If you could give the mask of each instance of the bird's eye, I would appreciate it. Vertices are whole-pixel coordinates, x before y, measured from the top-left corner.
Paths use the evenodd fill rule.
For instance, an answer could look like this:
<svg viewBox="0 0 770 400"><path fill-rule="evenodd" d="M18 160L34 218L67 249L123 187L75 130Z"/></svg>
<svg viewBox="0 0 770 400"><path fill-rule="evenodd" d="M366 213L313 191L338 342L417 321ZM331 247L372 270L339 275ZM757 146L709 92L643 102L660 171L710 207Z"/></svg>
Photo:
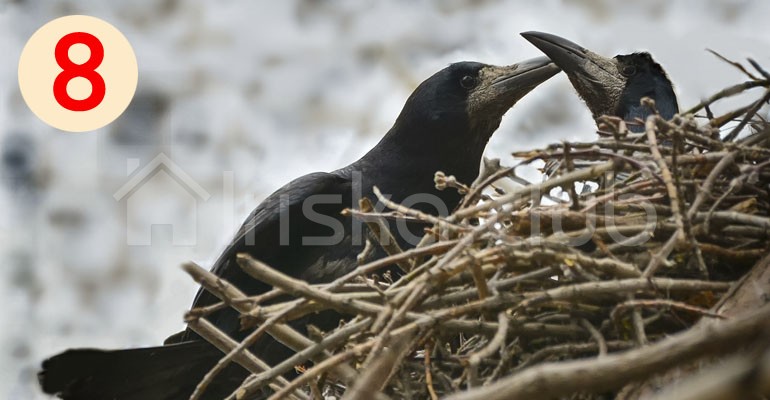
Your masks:
<svg viewBox="0 0 770 400"><path fill-rule="evenodd" d="M473 88L476 84L476 78L472 76L468 75L466 75L461 78L460 83L463 88L468 89L469 89Z"/></svg>
<svg viewBox="0 0 770 400"><path fill-rule="evenodd" d="M627 65L629 66L624 66L621 71L621 74L627 77L633 76L637 72L636 67L632 65Z"/></svg>

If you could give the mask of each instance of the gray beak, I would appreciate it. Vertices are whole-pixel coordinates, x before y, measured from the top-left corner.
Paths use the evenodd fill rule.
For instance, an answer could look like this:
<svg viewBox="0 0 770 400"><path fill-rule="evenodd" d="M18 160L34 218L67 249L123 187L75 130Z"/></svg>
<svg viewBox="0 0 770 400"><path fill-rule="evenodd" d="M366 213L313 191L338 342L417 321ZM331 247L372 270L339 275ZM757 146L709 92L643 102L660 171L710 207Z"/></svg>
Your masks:
<svg viewBox="0 0 770 400"><path fill-rule="evenodd" d="M597 54L575 43L556 35L540 32L525 32L520 34L544 53L567 74L575 89L581 97L585 100L595 117L612 112L607 103L620 96L620 92L626 84L626 78L619 72L617 61Z"/></svg>
<svg viewBox="0 0 770 400"><path fill-rule="evenodd" d="M559 72L561 70L547 57L538 57L532 59L526 60L510 66L503 67L499 67L498 76L492 81L491 86L497 90L503 92L516 91L519 99L538 85L547 80Z"/></svg>
<svg viewBox="0 0 770 400"><path fill-rule="evenodd" d="M549 33L529 31L520 34L538 48L566 73L572 77L579 76L588 81L600 82L604 85L613 80L622 81L622 76L617 70L615 60L597 54L564 38Z"/></svg>

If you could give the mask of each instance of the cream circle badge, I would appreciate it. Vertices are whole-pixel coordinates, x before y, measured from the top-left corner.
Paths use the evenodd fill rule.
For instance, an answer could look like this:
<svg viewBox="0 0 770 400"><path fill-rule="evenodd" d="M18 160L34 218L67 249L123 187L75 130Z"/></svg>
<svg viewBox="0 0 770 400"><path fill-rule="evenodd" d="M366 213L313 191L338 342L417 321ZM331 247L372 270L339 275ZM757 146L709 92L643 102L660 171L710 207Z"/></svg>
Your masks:
<svg viewBox="0 0 770 400"><path fill-rule="evenodd" d="M18 69L18 79L21 93L27 105L37 117L53 127L70 132L90 131L103 127L116 119L128 106L135 93L138 77L137 61L131 45L123 34L111 24L95 17L80 15L74 15L58 18L49 22L36 31L27 42L20 57Z"/></svg>

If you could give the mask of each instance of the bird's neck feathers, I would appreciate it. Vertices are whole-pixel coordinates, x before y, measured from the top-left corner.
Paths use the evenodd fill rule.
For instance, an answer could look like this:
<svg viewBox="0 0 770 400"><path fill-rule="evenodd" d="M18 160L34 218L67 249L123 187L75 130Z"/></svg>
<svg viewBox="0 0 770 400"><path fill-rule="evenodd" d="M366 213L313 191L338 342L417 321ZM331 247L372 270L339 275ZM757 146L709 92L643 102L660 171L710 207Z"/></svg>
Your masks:
<svg viewBox="0 0 770 400"><path fill-rule="evenodd" d="M392 127L376 146L347 169L361 172L365 185L377 185L385 193L389 191L396 199L401 195L407 196L417 192L436 194L441 197L447 196L448 190L437 194L433 180L434 172L439 171L454 176L463 183L471 183L478 174L480 162L486 144L499 123L500 116L497 122L485 122L489 115L468 110L467 92L459 86L454 87L454 77L449 77L446 70L425 81L411 94ZM479 121L474 121L473 115L478 115Z"/></svg>
<svg viewBox="0 0 770 400"><path fill-rule="evenodd" d="M430 171L431 174L438 170L461 177L472 180L476 177L481 158L487 143L497 125L487 127L469 126L468 122L459 122L455 125L439 123L427 124L408 124L408 129L398 121L388 133L368 154L363 157L368 165L373 167L384 160L399 160L395 163L389 161L388 166L398 168L397 174L410 175L417 171Z"/></svg>
<svg viewBox="0 0 770 400"><path fill-rule="evenodd" d="M450 211L455 207L460 198L455 190L438 191L435 187L434 178L435 171L441 171L449 175L454 175L461 183L470 184L478 176L480 161L488 138L473 140L463 136L471 133L464 127L456 127L440 131L433 127L419 127L412 125L406 130L397 123L379 143L360 159L342 170L345 175L361 174L363 194L367 196L371 191L372 186L377 186L384 193L392 196L393 200L400 202L412 195L427 193L436 196L444 202Z"/></svg>
<svg viewBox="0 0 770 400"><path fill-rule="evenodd" d="M483 151L490 137L499 124L499 120L495 123L486 122L489 118L488 114L469 109L468 94L464 89L454 91L454 78L445 76L448 72L442 71L423 83L410 95L392 127L379 143L365 158L372 155L371 163L376 163L381 153L388 153L391 157L399 159L404 173L410 174L417 168L433 172L441 170L449 174L467 174L470 170L475 178Z"/></svg>
<svg viewBox="0 0 770 400"><path fill-rule="evenodd" d="M667 120L672 118L679 111L678 104L671 81L662 73L654 73L650 75L630 78L619 101L618 108L615 115L621 116L627 121L637 119L646 120L647 117L652 114L652 110L648 107L641 104L641 98L648 97L655 101L655 107L661 116ZM631 127L631 131L643 131L643 127Z"/></svg>

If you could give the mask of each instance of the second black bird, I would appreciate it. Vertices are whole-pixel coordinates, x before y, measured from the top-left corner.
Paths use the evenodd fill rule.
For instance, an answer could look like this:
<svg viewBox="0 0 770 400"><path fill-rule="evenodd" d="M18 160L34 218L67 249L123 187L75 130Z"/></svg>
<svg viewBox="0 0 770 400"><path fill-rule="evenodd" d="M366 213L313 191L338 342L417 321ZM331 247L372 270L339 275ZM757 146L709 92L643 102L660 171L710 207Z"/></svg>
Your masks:
<svg viewBox="0 0 770 400"><path fill-rule="evenodd" d="M643 121L653 112L649 107L641 105L641 99L647 97L653 100L661 116L668 120L678 112L678 105L671 81L661 66L646 51L617 56L610 58L602 56L559 36L541 32L523 32L522 36L536 46L567 74L574 88L587 105L595 119L604 115L620 117L629 122L629 130L636 132L642 131L643 127L636 122L637 117Z"/></svg>

